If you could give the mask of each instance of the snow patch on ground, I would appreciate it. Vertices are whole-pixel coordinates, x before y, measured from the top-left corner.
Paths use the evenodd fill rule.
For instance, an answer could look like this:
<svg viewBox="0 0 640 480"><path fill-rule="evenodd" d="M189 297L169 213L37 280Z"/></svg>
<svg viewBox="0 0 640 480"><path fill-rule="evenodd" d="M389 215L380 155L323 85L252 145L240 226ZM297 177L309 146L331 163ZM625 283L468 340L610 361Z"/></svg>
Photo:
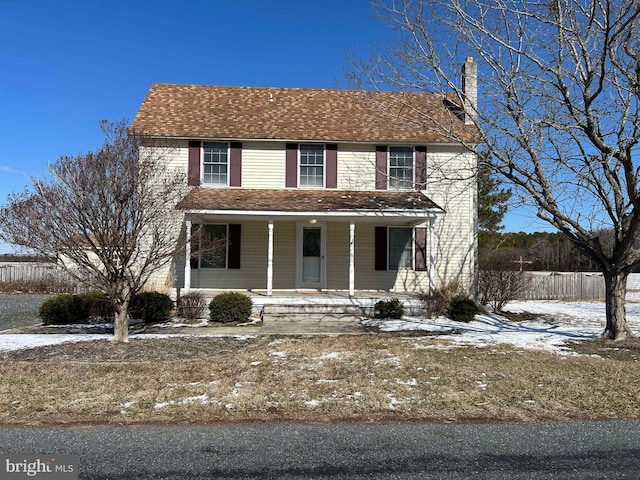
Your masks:
<svg viewBox="0 0 640 480"><path fill-rule="evenodd" d="M366 325L378 327L382 331L395 332L418 330L432 333L441 338L461 344L482 347L494 344L505 343L526 349L541 349L562 352L564 343L571 340L583 340L596 338L603 331L605 323L605 302L523 301L513 301L508 304L504 311L515 313L527 312L540 316L535 320L518 322L510 321L500 315L490 314L477 315L471 323L456 322L444 317L429 319L409 317L398 320L365 320ZM640 304L627 303L627 317L631 330L640 335Z"/></svg>
<svg viewBox="0 0 640 480"><path fill-rule="evenodd" d="M508 320L500 315L488 314L477 315L471 323L456 322L444 317L429 319L409 316L399 320L383 320L371 319L363 321L366 325L378 327L381 331L396 332L419 330L432 333L441 339L464 345L484 346L505 343L526 349L542 349L561 352L566 341L594 339L604 330L605 320L605 302L571 301L513 301L508 304L504 311L515 313L527 312L539 316L534 320L518 322ZM0 351L9 351L63 343L114 339L113 334L1 334L0 339ZM640 303L631 303L627 303L627 318L632 331L640 336ZM188 334L133 334L129 338L166 338L170 336L192 336ZM339 360L344 354L337 352L328 352L323 354L320 360ZM286 359L286 352L275 350L268 352L274 361ZM445 350L453 347L448 344L426 346L416 343L416 348L440 348ZM378 362L391 364L399 362L399 358L391 356ZM255 335L233 336L240 341L256 338ZM283 342L280 338L269 342L269 346L276 346ZM206 335L214 337L221 335Z"/></svg>

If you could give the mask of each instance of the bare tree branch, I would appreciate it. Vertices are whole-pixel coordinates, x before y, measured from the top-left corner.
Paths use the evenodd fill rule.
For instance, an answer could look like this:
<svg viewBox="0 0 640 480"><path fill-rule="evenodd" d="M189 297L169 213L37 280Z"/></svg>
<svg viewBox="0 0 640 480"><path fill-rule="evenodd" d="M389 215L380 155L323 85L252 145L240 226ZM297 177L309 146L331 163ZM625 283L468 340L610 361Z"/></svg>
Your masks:
<svg viewBox="0 0 640 480"><path fill-rule="evenodd" d="M373 4L376 11L396 35L392 43L367 59L351 63L350 81L358 88L440 92L453 91L466 115L472 116L484 139L493 171L501 175L522 203L536 207L540 218L553 225L602 268L607 285L607 324L604 337L621 338L630 335L623 306L627 274L640 263L640 249L636 248L640 231L640 168L634 159L640 140L640 40L639 29L640 4L634 0L555 0L548 1L501 0L381 0ZM459 78L459 67L468 55L478 60L482 96L478 104L466 102ZM612 248L604 247L601 231L613 231ZM464 144L466 139L451 129L448 133ZM429 112L421 111L425 126L430 125Z"/></svg>
<svg viewBox="0 0 640 480"><path fill-rule="evenodd" d="M127 341L128 304L149 280L152 274L168 264L183 247L179 241L179 216L173 207L187 193L184 174L170 167L166 161L168 150L150 144L151 140L142 136L130 135L125 121L113 123L102 121L101 127L106 137L105 143L95 151L73 157L63 156L49 166L51 178L47 181L35 180L31 190L11 195L0 211L0 239L52 259L61 267L91 287L106 292L116 310L115 337L117 341Z"/></svg>

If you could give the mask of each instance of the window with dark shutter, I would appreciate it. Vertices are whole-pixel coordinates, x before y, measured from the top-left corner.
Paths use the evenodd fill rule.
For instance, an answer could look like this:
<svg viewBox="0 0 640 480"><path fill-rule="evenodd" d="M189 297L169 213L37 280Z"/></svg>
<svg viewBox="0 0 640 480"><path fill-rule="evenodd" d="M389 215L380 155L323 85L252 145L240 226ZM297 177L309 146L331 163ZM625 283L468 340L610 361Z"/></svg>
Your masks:
<svg viewBox="0 0 640 480"><path fill-rule="evenodd" d="M415 146L415 190L422 190L426 189L426 146Z"/></svg>
<svg viewBox="0 0 640 480"><path fill-rule="evenodd" d="M294 143L287 143L286 146L286 150L285 183L286 188L293 188L297 187L298 165L297 167L298 145Z"/></svg>
<svg viewBox="0 0 640 480"><path fill-rule="evenodd" d="M190 239L191 245L190 267L192 269L199 269L199 257L200 241L199 239L200 225L194 223L191 226L191 235Z"/></svg>
<svg viewBox="0 0 640 480"><path fill-rule="evenodd" d="M326 144L326 188L337 188L337 144Z"/></svg>
<svg viewBox="0 0 640 480"><path fill-rule="evenodd" d="M414 237L415 235L415 271L427 271L427 227L416 227Z"/></svg>
<svg viewBox="0 0 640 480"><path fill-rule="evenodd" d="M234 187L240 187L242 184L242 142L230 142L230 156L229 175L230 173L229 182L229 186Z"/></svg>
<svg viewBox="0 0 640 480"><path fill-rule="evenodd" d="M375 270L386 271L387 269L387 227L375 227L374 241L375 257Z"/></svg>
<svg viewBox="0 0 640 480"><path fill-rule="evenodd" d="M375 188L378 190L387 190L387 179L388 175L387 166L387 146L375 146L376 154L376 165Z"/></svg>
<svg viewBox="0 0 640 480"><path fill-rule="evenodd" d="M188 156L188 186L199 186L201 176L200 172L201 154L201 141L189 141Z"/></svg>
<svg viewBox="0 0 640 480"><path fill-rule="evenodd" d="M241 224L229 224L228 237L228 269L240 269L241 259Z"/></svg>

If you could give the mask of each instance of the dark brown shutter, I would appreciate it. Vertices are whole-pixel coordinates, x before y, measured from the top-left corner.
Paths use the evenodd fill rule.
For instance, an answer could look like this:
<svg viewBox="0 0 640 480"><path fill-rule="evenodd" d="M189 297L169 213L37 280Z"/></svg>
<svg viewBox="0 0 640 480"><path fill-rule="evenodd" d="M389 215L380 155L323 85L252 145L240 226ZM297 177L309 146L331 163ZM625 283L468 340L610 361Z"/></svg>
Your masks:
<svg viewBox="0 0 640 480"><path fill-rule="evenodd" d="M200 243L199 241L200 237L200 233L202 226L194 223L192 223L191 228L191 255L189 260L191 269L199 269L199 253Z"/></svg>
<svg viewBox="0 0 640 480"><path fill-rule="evenodd" d="M298 152L297 154L298 145L294 143L286 143L286 160L285 183L286 188L293 188L297 187L298 167L297 162Z"/></svg>
<svg viewBox="0 0 640 480"><path fill-rule="evenodd" d="M230 142L230 160L229 171L230 175L229 180L229 185L232 187L240 187L242 183L242 142Z"/></svg>
<svg viewBox="0 0 640 480"><path fill-rule="evenodd" d="M201 141L189 141L188 164L188 186L200 186L200 167L201 161L200 157L201 151Z"/></svg>
<svg viewBox="0 0 640 480"><path fill-rule="evenodd" d="M240 269L241 253L241 224L229 224L228 229L228 269Z"/></svg>
<svg viewBox="0 0 640 480"><path fill-rule="evenodd" d="M415 227L415 271L427 271L427 227Z"/></svg>
<svg viewBox="0 0 640 480"><path fill-rule="evenodd" d="M424 190L426 187L426 146L415 146L415 189L418 190Z"/></svg>
<svg viewBox="0 0 640 480"><path fill-rule="evenodd" d="M387 190L387 180L388 174L387 169L388 159L387 150L387 146L375 146L376 154L376 167L375 188L379 190Z"/></svg>
<svg viewBox="0 0 640 480"><path fill-rule="evenodd" d="M374 239L375 249L375 270L387 270L387 227L375 227L375 235Z"/></svg>
<svg viewBox="0 0 640 480"><path fill-rule="evenodd" d="M337 188L337 144L326 144L326 188Z"/></svg>

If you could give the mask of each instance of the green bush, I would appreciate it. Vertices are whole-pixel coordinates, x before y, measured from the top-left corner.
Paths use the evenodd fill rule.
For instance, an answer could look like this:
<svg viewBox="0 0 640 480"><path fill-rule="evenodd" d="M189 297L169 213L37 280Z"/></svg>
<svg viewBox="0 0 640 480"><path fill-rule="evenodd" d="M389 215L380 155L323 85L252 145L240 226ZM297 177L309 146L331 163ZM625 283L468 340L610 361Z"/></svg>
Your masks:
<svg viewBox="0 0 640 480"><path fill-rule="evenodd" d="M68 294L63 294L52 297L44 301L40 306L38 315L46 325L59 325L72 324L82 322L88 318L89 314L86 304L82 297L78 295Z"/></svg>
<svg viewBox="0 0 640 480"><path fill-rule="evenodd" d="M102 320L103 321L113 321L114 319L115 311L109 298L105 293L97 290L93 290L82 294L81 296L87 308L89 317Z"/></svg>
<svg viewBox="0 0 640 480"><path fill-rule="evenodd" d="M170 320L173 307L173 302L168 295L158 292L142 292L134 296L130 304L129 310L132 317L136 319L142 320L146 323L161 322Z"/></svg>
<svg viewBox="0 0 640 480"><path fill-rule="evenodd" d="M195 291L181 296L178 303L178 313L179 317L192 320L197 319L201 317L207 305L204 295L200 292Z"/></svg>
<svg viewBox="0 0 640 480"><path fill-rule="evenodd" d="M451 300L448 311L448 316L453 320L467 323L472 321L477 314L481 311L477 305L472 299L462 296L456 296Z"/></svg>
<svg viewBox="0 0 640 480"><path fill-rule="evenodd" d="M374 314L375 318L384 319L400 319L404 315L405 311L403 306L397 297L392 299L380 300L374 306Z"/></svg>
<svg viewBox="0 0 640 480"><path fill-rule="evenodd" d="M253 307L253 303L251 299L248 295L237 292L227 292L216 295L209 304L210 316L211 321L224 323L237 321L238 322L245 322L251 315Z"/></svg>

